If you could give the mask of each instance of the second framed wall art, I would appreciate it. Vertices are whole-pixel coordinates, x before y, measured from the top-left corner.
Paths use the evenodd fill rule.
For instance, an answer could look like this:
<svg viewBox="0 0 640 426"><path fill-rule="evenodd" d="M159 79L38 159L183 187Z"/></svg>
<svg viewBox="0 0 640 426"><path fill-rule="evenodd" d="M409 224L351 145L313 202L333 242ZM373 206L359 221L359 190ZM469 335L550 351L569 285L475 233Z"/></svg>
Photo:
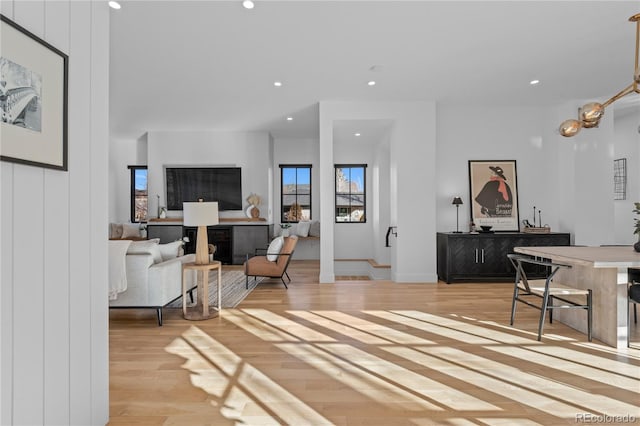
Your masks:
<svg viewBox="0 0 640 426"><path fill-rule="evenodd" d="M491 226L493 231L519 231L518 193L516 164L516 160L469 160L469 177L471 217L476 226Z"/></svg>

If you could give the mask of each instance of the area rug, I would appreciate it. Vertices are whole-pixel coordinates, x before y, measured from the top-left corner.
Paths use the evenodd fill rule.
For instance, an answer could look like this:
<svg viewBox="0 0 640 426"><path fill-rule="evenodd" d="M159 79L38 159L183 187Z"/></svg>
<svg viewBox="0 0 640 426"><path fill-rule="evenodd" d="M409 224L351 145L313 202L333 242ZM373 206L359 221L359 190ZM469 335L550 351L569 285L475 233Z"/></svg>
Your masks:
<svg viewBox="0 0 640 426"><path fill-rule="evenodd" d="M245 289L245 276L243 271L222 271L222 308L234 308L251 293L251 292L264 278L259 276L255 281L251 276L249 280L249 288ZM217 278L217 273L211 273L209 280L209 305L217 306L217 286L216 282ZM178 299L170 303L166 308L182 308L182 297L179 297ZM190 305L188 298L187 305ZM194 292L194 301L196 296Z"/></svg>

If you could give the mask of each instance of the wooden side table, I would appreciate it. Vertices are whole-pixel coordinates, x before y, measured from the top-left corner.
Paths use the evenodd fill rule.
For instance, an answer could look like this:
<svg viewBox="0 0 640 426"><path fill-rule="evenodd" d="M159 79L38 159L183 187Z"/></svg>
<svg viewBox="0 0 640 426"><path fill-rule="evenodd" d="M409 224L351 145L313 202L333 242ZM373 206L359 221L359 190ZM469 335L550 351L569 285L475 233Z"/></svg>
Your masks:
<svg viewBox="0 0 640 426"><path fill-rule="evenodd" d="M220 261L213 261L208 264L185 263L183 266L182 287L182 297L183 315L185 319L192 320L205 320L217 316L221 309L221 282L222 274ZM186 300L187 295L186 280L186 274L188 270L193 270L197 271L197 295L196 304L191 307L187 307ZM217 304L217 311L211 311L209 304L209 272L217 268L217 289L218 293Z"/></svg>

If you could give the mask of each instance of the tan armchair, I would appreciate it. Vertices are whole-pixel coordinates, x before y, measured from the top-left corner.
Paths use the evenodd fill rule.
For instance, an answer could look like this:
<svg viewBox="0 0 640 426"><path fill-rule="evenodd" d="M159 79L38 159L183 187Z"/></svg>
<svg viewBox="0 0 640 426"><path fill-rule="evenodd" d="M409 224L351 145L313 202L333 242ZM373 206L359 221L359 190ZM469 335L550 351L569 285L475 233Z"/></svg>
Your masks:
<svg viewBox="0 0 640 426"><path fill-rule="evenodd" d="M264 255L257 255L248 259L244 264L246 283L246 288L248 288L248 280L249 276L258 277L280 278L285 286L285 288L288 288L282 276L286 275L289 281L292 281L287 273L287 268L289 264L298 240L297 236L284 237L284 243L276 261L272 262L267 259L267 255L272 255L277 253L264 253ZM256 254L260 251L266 252L266 249L257 249Z"/></svg>

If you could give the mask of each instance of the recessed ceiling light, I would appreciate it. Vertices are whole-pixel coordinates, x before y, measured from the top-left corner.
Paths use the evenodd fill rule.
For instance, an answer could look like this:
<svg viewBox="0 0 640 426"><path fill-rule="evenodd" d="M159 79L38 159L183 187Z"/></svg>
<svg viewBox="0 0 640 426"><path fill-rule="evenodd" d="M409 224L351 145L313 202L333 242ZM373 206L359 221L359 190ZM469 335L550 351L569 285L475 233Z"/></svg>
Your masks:
<svg viewBox="0 0 640 426"><path fill-rule="evenodd" d="M282 86L282 82L278 81L275 81L273 84L275 85L273 86L280 87Z"/></svg>
<svg viewBox="0 0 640 426"><path fill-rule="evenodd" d="M534 80L530 81L530 85L536 85L540 83L540 81L536 79L537 80Z"/></svg>
<svg viewBox="0 0 640 426"><path fill-rule="evenodd" d="M355 132L354 136L358 137L362 135L360 133L356 133Z"/></svg>
<svg viewBox="0 0 640 426"><path fill-rule="evenodd" d="M254 7L254 2L251 0L244 0L242 3L243 7L245 7L247 9L253 9Z"/></svg>
<svg viewBox="0 0 640 426"><path fill-rule="evenodd" d="M108 2L108 4L111 8L116 9L116 10L121 9L121 5L116 1L111 0L111 1Z"/></svg>
<svg viewBox="0 0 640 426"><path fill-rule="evenodd" d="M287 117L286 120L288 121L292 121L293 119L293 117Z"/></svg>
<svg viewBox="0 0 640 426"><path fill-rule="evenodd" d="M372 86L376 85L376 82L372 80L373 81L369 81L367 84L370 86Z"/></svg>

